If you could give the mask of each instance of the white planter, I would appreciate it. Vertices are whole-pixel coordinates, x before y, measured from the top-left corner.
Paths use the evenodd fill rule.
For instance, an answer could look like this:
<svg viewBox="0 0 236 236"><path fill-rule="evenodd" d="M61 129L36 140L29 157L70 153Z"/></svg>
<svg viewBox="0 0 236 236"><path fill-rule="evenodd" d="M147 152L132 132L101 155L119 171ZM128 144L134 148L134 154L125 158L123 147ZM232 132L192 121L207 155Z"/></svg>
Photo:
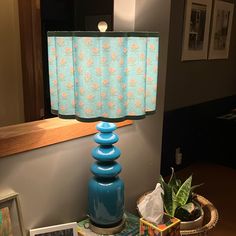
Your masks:
<svg viewBox="0 0 236 236"><path fill-rule="evenodd" d="M204 212L201 208L201 216L195 220L191 221L181 221L180 226L180 230L189 230L196 229L202 226L203 225L204 213Z"/></svg>

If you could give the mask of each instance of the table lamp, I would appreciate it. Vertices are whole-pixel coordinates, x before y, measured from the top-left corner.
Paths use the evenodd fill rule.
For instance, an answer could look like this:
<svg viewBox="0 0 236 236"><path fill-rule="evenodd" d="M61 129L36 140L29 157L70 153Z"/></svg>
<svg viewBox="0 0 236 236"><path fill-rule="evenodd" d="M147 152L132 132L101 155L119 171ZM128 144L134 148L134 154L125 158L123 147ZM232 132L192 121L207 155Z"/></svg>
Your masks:
<svg viewBox="0 0 236 236"><path fill-rule="evenodd" d="M159 38L158 33L150 32L48 32L48 45L49 73L51 106L52 112L62 118L74 118L83 122L103 121L96 126L99 133L96 134L94 139L99 145L92 150L92 155L96 161L91 167L91 171L94 175L90 180L88 186L88 214L90 218L90 227L93 232L100 234L114 234L122 230L125 222L124 217L124 182L117 176L121 171L121 165L115 161L120 155L120 150L112 144L118 141L118 135L112 132L117 128L115 124L109 122L119 122L127 119L131 120L144 118L146 114L150 114L156 111L156 100L158 65L158 56Z"/></svg>

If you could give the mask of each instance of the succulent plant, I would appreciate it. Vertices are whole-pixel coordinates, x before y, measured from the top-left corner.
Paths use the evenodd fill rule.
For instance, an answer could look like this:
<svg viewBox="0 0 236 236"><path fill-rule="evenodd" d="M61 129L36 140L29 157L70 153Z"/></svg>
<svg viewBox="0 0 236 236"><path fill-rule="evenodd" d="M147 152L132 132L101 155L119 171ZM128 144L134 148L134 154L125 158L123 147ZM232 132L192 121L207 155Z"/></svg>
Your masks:
<svg viewBox="0 0 236 236"><path fill-rule="evenodd" d="M182 183L180 179L176 178L176 176L173 168L170 169L172 169L172 173L168 183L166 183L162 177L161 175L161 185L163 189L164 193L162 196L164 205L165 212L169 215L173 217L176 217L183 221L189 221L193 220L197 218L201 215L201 206L194 200L195 196L194 192L193 194L194 189L202 185L203 184L192 186L192 175L188 178Z"/></svg>

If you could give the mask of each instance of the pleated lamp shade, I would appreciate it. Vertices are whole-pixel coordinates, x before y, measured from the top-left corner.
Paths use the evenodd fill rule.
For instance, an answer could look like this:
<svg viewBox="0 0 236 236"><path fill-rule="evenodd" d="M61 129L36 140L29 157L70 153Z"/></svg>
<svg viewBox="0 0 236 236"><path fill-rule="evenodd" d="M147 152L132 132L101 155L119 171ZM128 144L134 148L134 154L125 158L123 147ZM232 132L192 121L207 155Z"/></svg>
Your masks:
<svg viewBox="0 0 236 236"><path fill-rule="evenodd" d="M153 113L156 109L159 40L158 33L126 32L106 32L102 33L96 32L48 32L48 45L50 90L51 104L52 112L63 118L74 118L86 122L99 120L106 121L119 121L127 119L136 119L143 118L146 114Z"/></svg>

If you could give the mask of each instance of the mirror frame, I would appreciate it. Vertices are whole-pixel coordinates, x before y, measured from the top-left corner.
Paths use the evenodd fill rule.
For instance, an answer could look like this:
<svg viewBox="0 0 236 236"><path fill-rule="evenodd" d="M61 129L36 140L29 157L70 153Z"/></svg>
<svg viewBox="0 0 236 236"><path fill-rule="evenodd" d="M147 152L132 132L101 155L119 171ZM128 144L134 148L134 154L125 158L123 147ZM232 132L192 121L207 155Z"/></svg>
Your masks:
<svg viewBox="0 0 236 236"><path fill-rule="evenodd" d="M42 55L41 30L41 19L40 4L40 0L18 0L19 27L20 31L21 47L22 78L23 80L24 107L24 113L26 122L38 120L43 118L44 112L44 98L43 71Z"/></svg>

